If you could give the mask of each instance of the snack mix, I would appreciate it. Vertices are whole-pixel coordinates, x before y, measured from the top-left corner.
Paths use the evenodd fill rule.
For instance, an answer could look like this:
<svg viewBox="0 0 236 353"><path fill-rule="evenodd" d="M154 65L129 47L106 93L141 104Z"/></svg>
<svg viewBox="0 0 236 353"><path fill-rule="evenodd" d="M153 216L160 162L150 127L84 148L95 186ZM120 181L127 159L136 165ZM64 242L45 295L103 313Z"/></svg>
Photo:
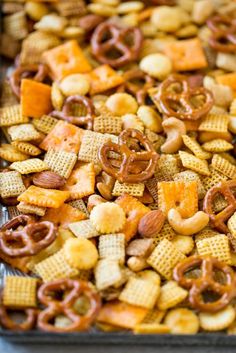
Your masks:
<svg viewBox="0 0 236 353"><path fill-rule="evenodd" d="M8 221L0 227L0 261L11 269L4 276L0 299L0 326L4 329L24 331L34 329L57 333L83 331L93 328L104 332L130 331L136 334L195 334L199 332L224 331L229 334L236 334L236 29L236 0L90 0L2 0L3 30L0 52L6 59L6 77L2 83L0 123L3 138L1 146L0 195L2 205L8 210ZM25 319L19 323L9 314L14 311L25 313Z"/></svg>

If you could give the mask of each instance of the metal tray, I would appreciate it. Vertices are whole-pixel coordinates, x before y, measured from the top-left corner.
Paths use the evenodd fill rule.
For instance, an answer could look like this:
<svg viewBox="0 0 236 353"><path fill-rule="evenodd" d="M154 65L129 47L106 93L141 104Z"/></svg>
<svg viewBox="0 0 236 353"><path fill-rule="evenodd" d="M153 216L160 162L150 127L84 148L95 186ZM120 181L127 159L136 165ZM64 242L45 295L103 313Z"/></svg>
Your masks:
<svg viewBox="0 0 236 353"><path fill-rule="evenodd" d="M164 346L175 347L236 347L236 335L227 335L224 333L208 333L193 335L172 335L168 334L162 335L135 335L130 332L116 332L104 333L92 328L89 332L81 333L74 333L58 334L42 332L35 329L27 332L18 332L6 330L0 328L0 339L2 338L12 343L35 344L39 343L44 344L71 344L75 343L83 345L110 345L132 345L164 347ZM12 269L7 265L0 262L0 290L5 275L9 273L17 275L24 275L20 271ZM0 82L2 82L7 73L11 68L12 63L3 61L0 67ZM0 204L0 226L8 220L7 208ZM2 135L0 130L0 142L4 140L3 133ZM3 166L2 160L0 160L0 167Z"/></svg>

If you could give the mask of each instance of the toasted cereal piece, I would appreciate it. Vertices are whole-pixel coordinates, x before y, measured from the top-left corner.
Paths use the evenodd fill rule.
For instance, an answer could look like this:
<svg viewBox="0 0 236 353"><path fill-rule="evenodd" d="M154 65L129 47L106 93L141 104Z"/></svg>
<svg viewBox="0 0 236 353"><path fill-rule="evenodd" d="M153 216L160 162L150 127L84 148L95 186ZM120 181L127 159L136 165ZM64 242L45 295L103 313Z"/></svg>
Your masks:
<svg viewBox="0 0 236 353"><path fill-rule="evenodd" d="M89 217L89 213L85 204L83 200L82 199L78 199L76 200L75 200L68 202L68 204L75 208L79 209L79 210L85 214L86 214L87 217Z"/></svg>
<svg viewBox="0 0 236 353"><path fill-rule="evenodd" d="M235 239L236 237L236 211L229 219L227 223L227 225L231 234ZM0 179L1 181L1 177Z"/></svg>
<svg viewBox="0 0 236 353"><path fill-rule="evenodd" d="M214 154L212 160L212 167L219 172L231 179L234 179L236 174L236 167L224 158L223 158L217 154Z"/></svg>
<svg viewBox="0 0 236 353"><path fill-rule="evenodd" d="M170 241L176 236L176 234L175 232L168 222L165 222L161 230L158 234L157 233L154 239L153 237L154 244L157 245L164 239L166 239Z"/></svg>
<svg viewBox="0 0 236 353"><path fill-rule="evenodd" d="M186 255L190 253L193 249L195 244L192 238L188 236L180 235L176 235L172 240L172 242L182 253Z"/></svg>
<svg viewBox="0 0 236 353"><path fill-rule="evenodd" d="M228 203L225 199L221 194L217 194L215 198L214 197L213 206L213 210L216 214L221 211L227 207Z"/></svg>
<svg viewBox="0 0 236 353"><path fill-rule="evenodd" d="M0 147L0 158L5 160L9 162L14 162L23 161L29 158L30 157L26 154L19 151L18 150L18 149L13 146L9 144L2 144Z"/></svg>
<svg viewBox="0 0 236 353"><path fill-rule="evenodd" d="M74 125L68 123L64 121L58 121L57 123L42 142L39 147L46 151L50 148L53 148L55 150L62 150L67 152L71 152L78 153L79 149L80 149L81 141L83 133L84 130L81 129Z"/></svg>
<svg viewBox="0 0 236 353"><path fill-rule="evenodd" d="M133 114L126 114L121 117L121 118L123 125L123 129L127 129L129 128L136 129L142 132L144 132L144 125L142 121L137 115Z"/></svg>
<svg viewBox="0 0 236 353"><path fill-rule="evenodd" d="M208 169L208 164L206 160L202 160L194 156L189 153L183 151L179 151L179 155L182 163L184 167L192 170L202 175L204 175L209 176L210 174L209 167Z"/></svg>
<svg viewBox="0 0 236 353"><path fill-rule="evenodd" d="M171 59L173 66L173 71L189 71L203 68L207 67L207 62L200 40L196 37L197 38L175 41L167 41L163 49L164 53Z"/></svg>
<svg viewBox="0 0 236 353"><path fill-rule="evenodd" d="M222 139L214 139L214 140L204 143L202 146L203 149L210 152L216 153L229 151L229 150L233 149L233 145L230 143Z"/></svg>
<svg viewBox="0 0 236 353"><path fill-rule="evenodd" d="M142 323L147 324L159 324L161 322L165 315L165 311L159 310L155 308L153 309L148 311L147 315L144 318L142 322Z"/></svg>
<svg viewBox="0 0 236 353"><path fill-rule="evenodd" d="M202 121L198 129L200 131L219 132L227 132L228 130L229 116L225 114L208 114Z"/></svg>
<svg viewBox="0 0 236 353"><path fill-rule="evenodd" d="M83 136L81 146L79 152L78 159L81 160L79 161L99 163L98 156L98 151L101 146L109 140L108 136L98 133L87 130L86 130Z"/></svg>
<svg viewBox="0 0 236 353"><path fill-rule="evenodd" d="M157 302L157 306L159 310L166 310L175 306L182 302L183 300L187 298L189 292L178 286L178 284L174 281L167 281L161 288L160 295Z"/></svg>
<svg viewBox="0 0 236 353"><path fill-rule="evenodd" d="M160 116L155 109L146 105L141 105L143 106L140 106L137 112L137 115L143 123L145 127L146 128L155 133L159 133L163 131L162 122L162 120Z"/></svg>
<svg viewBox="0 0 236 353"><path fill-rule="evenodd" d="M191 137L187 135L182 135L182 138L185 145L188 148L193 152L196 157L204 160L205 159L209 159L211 156L211 154L204 151L197 141L196 140L196 139Z"/></svg>
<svg viewBox="0 0 236 353"><path fill-rule="evenodd" d="M86 215L78 209L74 208L68 204L63 204L58 208L52 208L47 210L45 215L42 219L42 221L48 221L52 222L57 226L63 228L68 228L68 226L71 222L75 222L86 219Z"/></svg>
<svg viewBox="0 0 236 353"><path fill-rule="evenodd" d="M215 313L200 313L199 316L200 324L201 328L202 328L207 331L220 331L225 329L231 325L235 319L236 314L235 310L232 305L228 305L228 306L221 310Z"/></svg>
<svg viewBox="0 0 236 353"><path fill-rule="evenodd" d="M95 175L94 164L92 163L89 163L85 164L79 165L72 172L67 181L63 189L70 192L70 199L73 200L79 199L83 197L88 196L94 193L95 185Z"/></svg>
<svg viewBox="0 0 236 353"><path fill-rule="evenodd" d="M140 278L144 280L151 281L151 282L156 284L156 285L160 286L161 282L161 278L160 275L155 272L156 271L150 270L142 270L142 271L137 273L136 276L137 274L138 278Z"/></svg>
<svg viewBox="0 0 236 353"><path fill-rule="evenodd" d="M13 107L17 104L20 108L20 105L18 105L17 97L12 93L12 90L10 85L9 80L5 79L2 83L1 102L1 104L2 108L7 107ZM1 117L0 120L2 124L2 111L4 111L0 109L1 115L0 115ZM16 124L15 121L14 124ZM24 121L27 122L29 121ZM4 121L3 122L4 124Z"/></svg>
<svg viewBox="0 0 236 353"><path fill-rule="evenodd" d="M178 158L178 156L179 155L175 156L168 154L162 154L159 159L157 163L156 171L155 172L155 176L158 180L159 181L169 181L173 180L173 177L175 174L180 172L180 162Z"/></svg>
<svg viewBox="0 0 236 353"><path fill-rule="evenodd" d="M18 210L16 206L8 206L7 208L9 219L15 218L17 216L21 214L22 213Z"/></svg>
<svg viewBox="0 0 236 353"><path fill-rule="evenodd" d="M41 132L46 134L50 133L50 131L54 128L58 121L59 120L55 118L48 115L44 115L39 119L33 119L32 122L36 129Z"/></svg>
<svg viewBox="0 0 236 353"><path fill-rule="evenodd" d="M150 209L135 198L130 195L126 194L123 195L117 198L115 202L124 210L126 217L126 222L122 230L122 233L124 233L127 241L128 241L137 233L139 221L146 213L150 212Z"/></svg>
<svg viewBox="0 0 236 353"><path fill-rule="evenodd" d="M207 191L217 184L222 181L224 181L228 180L227 176L226 176L222 174L216 170L210 165L209 168L211 174L209 175L211 176L204 177L202 178L202 182L206 191Z"/></svg>
<svg viewBox="0 0 236 353"><path fill-rule="evenodd" d="M137 197L138 197L142 196L144 191L145 185L142 183L131 184L125 183L120 183L117 179L114 186L114 187L112 191L112 195L115 196L119 196L126 193L127 194Z"/></svg>
<svg viewBox="0 0 236 353"><path fill-rule="evenodd" d="M13 162L9 167L9 168L17 171L22 174L27 174L39 172L44 171L49 169L48 165L43 161L37 158L34 158L23 161L17 162Z"/></svg>
<svg viewBox="0 0 236 353"><path fill-rule="evenodd" d="M145 129L145 133L147 137L151 142L156 151L160 151L161 145L165 142L165 138L161 135L159 135L155 133L148 129Z"/></svg>
<svg viewBox="0 0 236 353"><path fill-rule="evenodd" d="M72 232L72 233L78 237L81 237L89 239L90 238L96 237L101 234L95 229L90 220L83 220L81 221L69 224L69 228Z"/></svg>
<svg viewBox="0 0 236 353"><path fill-rule="evenodd" d="M67 24L68 23L66 18L64 18L54 13L48 13L50 14L45 14L39 21L34 24L34 28L37 30L58 34L63 31Z"/></svg>
<svg viewBox="0 0 236 353"><path fill-rule="evenodd" d="M103 234L116 233L120 231L121 231L125 224L126 220L125 213L121 207L117 204L110 202L105 202L107 203L102 203L98 205L93 208L90 214L90 219L93 225L96 229L98 231Z"/></svg>
<svg viewBox="0 0 236 353"><path fill-rule="evenodd" d="M219 153L219 157L220 156L225 159L229 162L234 165L236 165L236 158L233 157L232 154L231 154L228 152L221 152L223 153Z"/></svg>
<svg viewBox="0 0 236 353"><path fill-rule="evenodd" d="M53 34L40 31L34 31L31 33L23 40L21 53L20 54L20 62L22 65L40 63L41 61L41 57L43 52L49 49L59 45L62 41L57 36Z"/></svg>
<svg viewBox="0 0 236 353"><path fill-rule="evenodd" d="M31 185L29 188L18 197L18 201L23 201L23 202L42 207L55 208L59 208L69 196L69 193L65 191L56 190L52 189L46 189L38 187Z"/></svg>
<svg viewBox="0 0 236 353"><path fill-rule="evenodd" d="M195 181L186 182L180 181L173 181L168 182L158 182L158 203L159 207L166 216L169 210L173 208L177 209L181 213L182 217L187 218L192 216L197 212L198 208L198 203L197 182Z"/></svg>
<svg viewBox="0 0 236 353"><path fill-rule="evenodd" d="M208 226L206 227L198 233L197 234L196 236L195 234L195 241L196 243L201 240L204 239L212 237L219 234L218 232L212 229Z"/></svg>
<svg viewBox="0 0 236 353"><path fill-rule="evenodd" d="M62 92L58 83L57 82L53 82L51 92L51 98L52 104L55 110L61 111L64 102L64 98L65 98Z"/></svg>
<svg viewBox="0 0 236 353"><path fill-rule="evenodd" d="M41 150L39 148L32 144L27 142L15 141L13 141L12 144L15 148L21 152L31 156L36 156L40 154L41 154Z"/></svg>
<svg viewBox="0 0 236 353"><path fill-rule="evenodd" d="M153 309L156 303L158 297L160 293L160 286L155 283L151 281L145 280L144 279L131 277L128 281L125 287L122 291L119 297L119 300L127 303L130 304L142 307L149 309Z"/></svg>
<svg viewBox="0 0 236 353"><path fill-rule="evenodd" d="M101 65L97 67L92 71L88 74L89 77L91 81L90 94L90 95L94 95L99 93L104 92L110 89L118 86L124 82L124 78L117 72L110 67L109 65L105 64L106 65Z"/></svg>
<svg viewBox="0 0 236 353"><path fill-rule="evenodd" d="M177 308L169 311L166 316L164 320L164 324L165 324L169 327L172 334L195 334L198 332L199 328L199 321L198 317L193 311L186 308Z"/></svg>
<svg viewBox="0 0 236 353"><path fill-rule="evenodd" d="M230 247L229 240L227 236L223 234L217 234L217 235L200 240L198 240L196 244L198 253L202 256L206 255L210 255L218 259L218 260L230 265L231 264L231 260Z"/></svg>
<svg viewBox="0 0 236 353"><path fill-rule="evenodd" d="M72 0L66 0L68 1L64 1L56 2L53 7L58 11L60 15L64 17L71 16L75 16L77 15L82 16L87 13L85 2L82 0L76 0L78 1Z"/></svg>
<svg viewBox="0 0 236 353"><path fill-rule="evenodd" d="M40 138L40 135L38 131L36 130L32 124L21 124L19 125L15 125L8 128L7 130L10 136L13 141L29 141L36 140Z"/></svg>
<svg viewBox="0 0 236 353"><path fill-rule="evenodd" d="M34 266L33 272L40 276L42 278L43 282L49 282L57 279L66 278L70 278L74 277L79 273L76 269L71 267L66 260L64 252L64 250L62 249L53 255L38 263Z"/></svg>
<svg viewBox="0 0 236 353"><path fill-rule="evenodd" d="M108 133L118 135L121 133L122 129L122 121L120 117L119 117L99 116L94 119L94 131L101 133Z"/></svg>
<svg viewBox="0 0 236 353"><path fill-rule="evenodd" d="M145 182L145 185L153 198L155 202L154 204L156 204L158 208L158 189L157 187L159 179L154 176L155 177L153 177L149 179Z"/></svg>
<svg viewBox="0 0 236 353"><path fill-rule="evenodd" d="M163 276L163 277L167 279L171 279L172 277L172 272L177 263L185 258L185 255L178 250L169 240L165 239L162 239L153 251L147 260L147 263Z"/></svg>
<svg viewBox="0 0 236 353"><path fill-rule="evenodd" d="M236 116L236 99L235 97L231 103L230 108L230 114L234 116L235 114Z"/></svg>
<svg viewBox="0 0 236 353"><path fill-rule="evenodd" d="M98 260L98 252L95 245L90 241L88 239L82 238L69 238L65 243L63 247L65 257L70 266L79 270L88 270L94 268Z"/></svg>
<svg viewBox="0 0 236 353"><path fill-rule="evenodd" d="M17 40L21 40L25 38L26 37L28 33L27 22L25 11L19 11L15 13L4 17L3 20L3 24L4 32L12 37Z"/></svg>
<svg viewBox="0 0 236 353"><path fill-rule="evenodd" d="M3 299L3 305L15 308L22 308L37 307L37 289L38 279L30 277L16 276L11 276L7 275L4 282Z"/></svg>
<svg viewBox="0 0 236 353"><path fill-rule="evenodd" d="M76 154L72 152L67 152L62 150L60 151L54 150L53 148L49 148L45 156L44 161L49 167L51 170L57 173L61 176L67 179L70 175L75 165L77 158Z"/></svg>
<svg viewBox="0 0 236 353"><path fill-rule="evenodd" d="M77 73L85 73L91 71L91 67L89 63L85 57L82 50L79 46L76 40L70 40L61 45L49 50L44 52L42 57L44 61L49 67L51 71L52 75L55 80L59 80L70 74Z"/></svg>
<svg viewBox="0 0 236 353"><path fill-rule="evenodd" d="M20 202L17 206L18 211L23 214L32 214L40 216L44 216L46 212L46 208L28 204L23 202Z"/></svg>
<svg viewBox="0 0 236 353"><path fill-rule="evenodd" d="M98 245L99 253L99 257L102 259L110 258L110 259L119 261L120 264L124 264L125 258L125 238L124 234L120 233L116 233L118 234L109 234L103 235L99 237L99 247Z"/></svg>
<svg viewBox="0 0 236 353"><path fill-rule="evenodd" d="M27 116L22 115L21 111L20 106L19 104L15 104L13 105L4 107L0 109L0 126L10 126L19 124L26 123L30 120L29 119Z"/></svg>
<svg viewBox="0 0 236 353"><path fill-rule="evenodd" d="M117 301L113 301L104 304L98 314L97 320L100 324L100 322L109 324L114 325L121 328L128 329L132 329L143 320L147 313L148 309L131 305L123 302Z"/></svg>
<svg viewBox="0 0 236 353"><path fill-rule="evenodd" d="M107 100L105 104L108 109L116 116L121 116L128 113L132 114L136 113L138 109L138 105L134 97L129 94L125 93L115 93L110 96Z"/></svg>
<svg viewBox="0 0 236 353"><path fill-rule="evenodd" d="M2 198L13 197L20 195L20 194L26 190L25 186L24 184L20 173L16 171L10 171L8 172L4 172L0 173L0 194Z"/></svg>
<svg viewBox="0 0 236 353"><path fill-rule="evenodd" d="M96 288L100 291L115 285L121 281L122 279L122 273L121 269L117 260L105 259L101 259L103 260L99 260L94 270Z"/></svg>
<svg viewBox="0 0 236 353"><path fill-rule="evenodd" d="M182 181L180 180L187 181L197 181L198 195L199 200L203 199L205 195L206 191L201 180L199 176L196 172L190 170L186 170L186 171L181 172L174 175L174 178L173 176L174 181Z"/></svg>
<svg viewBox="0 0 236 353"><path fill-rule="evenodd" d="M135 335L136 334L147 334L145 335L154 334L166 334L170 333L170 328L166 325L162 324L158 324L152 323L153 324L146 323L142 323L137 325L136 325L133 331Z"/></svg>

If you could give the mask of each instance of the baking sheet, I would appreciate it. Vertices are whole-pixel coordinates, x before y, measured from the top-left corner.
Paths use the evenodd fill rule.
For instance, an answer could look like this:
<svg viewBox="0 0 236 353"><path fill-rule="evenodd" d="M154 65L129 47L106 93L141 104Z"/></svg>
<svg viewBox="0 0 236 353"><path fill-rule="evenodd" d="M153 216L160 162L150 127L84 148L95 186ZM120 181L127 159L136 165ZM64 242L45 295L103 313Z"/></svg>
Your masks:
<svg viewBox="0 0 236 353"><path fill-rule="evenodd" d="M97 345L133 345L154 346L159 347L163 346L178 347L232 347L236 347L236 335L227 335L224 333L208 333L193 335L139 335L135 335L130 332L113 332L107 333L96 330L92 328L89 332L81 333L68 333L62 334L48 333L36 330L24 332L17 332L6 330L0 328L0 337L5 339L14 343L22 343L27 344L38 343L53 344L57 343L66 344ZM0 262L0 291L3 284L4 277L8 275L15 275L26 276L21 271L13 269L10 266ZM1 83L3 79L12 69L9 62L1 62L0 79ZM8 220L8 215L7 208L0 204L0 226ZM5 142L2 132L0 132L0 142ZM0 167L4 167L4 162L0 159Z"/></svg>

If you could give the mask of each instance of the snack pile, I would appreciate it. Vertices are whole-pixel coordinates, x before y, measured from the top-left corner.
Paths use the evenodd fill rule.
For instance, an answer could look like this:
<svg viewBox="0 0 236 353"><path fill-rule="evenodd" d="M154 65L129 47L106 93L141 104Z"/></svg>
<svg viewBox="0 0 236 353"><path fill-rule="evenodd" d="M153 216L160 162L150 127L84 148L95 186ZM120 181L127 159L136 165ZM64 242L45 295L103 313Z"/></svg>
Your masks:
<svg viewBox="0 0 236 353"><path fill-rule="evenodd" d="M134 1L108 0L51 0L45 1L5 0L2 5L3 27L1 54L14 61L2 86L0 126L7 142L0 145L0 158L6 162L0 171L0 201L8 209L9 221L0 228L0 260L25 275L6 275L0 297L0 325L5 329L24 331L34 329L58 333L90 330L91 326L106 332L128 330L138 334L195 334L199 332L222 331L236 335L236 148L235 144L236 124L236 0L156 0ZM20 323L11 316L11 312L24 313L25 319Z"/></svg>

